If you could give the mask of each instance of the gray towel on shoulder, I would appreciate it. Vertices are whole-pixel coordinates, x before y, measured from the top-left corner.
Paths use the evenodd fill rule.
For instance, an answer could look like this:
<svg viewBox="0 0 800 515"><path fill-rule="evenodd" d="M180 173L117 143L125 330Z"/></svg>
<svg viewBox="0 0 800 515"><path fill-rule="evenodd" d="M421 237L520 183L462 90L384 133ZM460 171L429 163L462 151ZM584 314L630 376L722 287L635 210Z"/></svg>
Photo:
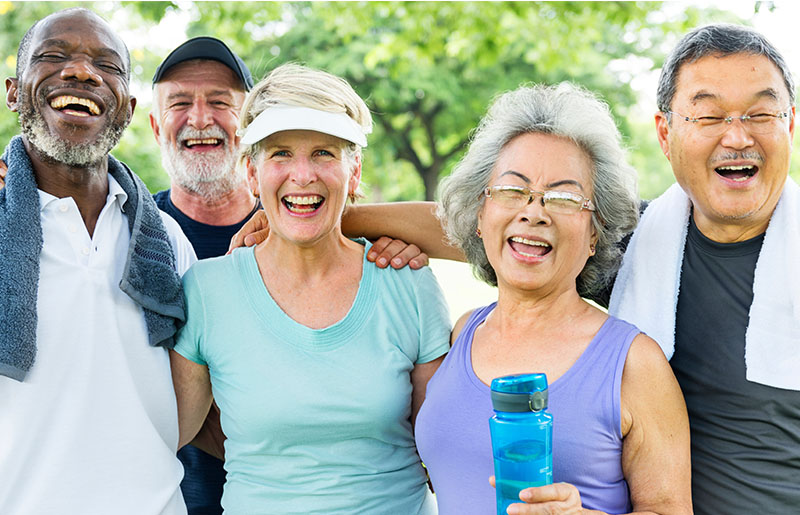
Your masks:
<svg viewBox="0 0 800 515"><path fill-rule="evenodd" d="M24 147L22 137L16 136L7 146L2 158L8 165L5 188L0 191L0 328L0 374L20 381L24 380L34 363L36 354L37 303L39 272L39 259L43 243L38 192L32 165ZM148 330L150 345L173 348L175 333L185 320L184 302L180 279L176 271L174 253L157 207L143 182L124 164L109 155L108 170L129 197L121 209L127 216L131 233L130 244L120 288L133 300L142 306Z"/></svg>

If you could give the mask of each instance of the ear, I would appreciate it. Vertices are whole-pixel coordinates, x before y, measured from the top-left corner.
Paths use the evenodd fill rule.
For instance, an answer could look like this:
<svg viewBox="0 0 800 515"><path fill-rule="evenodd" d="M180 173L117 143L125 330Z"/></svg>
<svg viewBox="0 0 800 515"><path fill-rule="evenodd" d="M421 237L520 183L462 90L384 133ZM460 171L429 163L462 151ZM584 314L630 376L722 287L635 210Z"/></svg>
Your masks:
<svg viewBox="0 0 800 515"><path fill-rule="evenodd" d="M356 192L360 183L362 168L361 153L355 155L355 162L352 167L350 176L348 184L348 196L353 196Z"/></svg>
<svg viewBox="0 0 800 515"><path fill-rule="evenodd" d="M13 112L17 112L18 108L17 94L18 88L18 78L9 77L5 79L5 84L7 92L7 96L6 103L9 110Z"/></svg>
<svg viewBox="0 0 800 515"><path fill-rule="evenodd" d="M655 116L655 122L657 137L662 151L667 158L670 159L669 134L670 128L666 113L662 112L658 112Z"/></svg>
<svg viewBox="0 0 800 515"><path fill-rule="evenodd" d="M794 105L792 105L791 108L790 127L789 125L790 141L794 140L793 139L793 134L795 123L795 117L796 113L795 109L796 109Z"/></svg>
<svg viewBox="0 0 800 515"><path fill-rule="evenodd" d="M247 175L247 180L248 186L251 192L258 191L260 190L257 169L255 164L250 156L244 156L244 164L246 169Z"/></svg>
<svg viewBox="0 0 800 515"><path fill-rule="evenodd" d="M154 136L157 143L160 143L160 127L151 110L149 114L149 119L151 128Z"/></svg>
<svg viewBox="0 0 800 515"><path fill-rule="evenodd" d="M133 96L130 96L130 115L132 119L132 117L137 103L137 99Z"/></svg>

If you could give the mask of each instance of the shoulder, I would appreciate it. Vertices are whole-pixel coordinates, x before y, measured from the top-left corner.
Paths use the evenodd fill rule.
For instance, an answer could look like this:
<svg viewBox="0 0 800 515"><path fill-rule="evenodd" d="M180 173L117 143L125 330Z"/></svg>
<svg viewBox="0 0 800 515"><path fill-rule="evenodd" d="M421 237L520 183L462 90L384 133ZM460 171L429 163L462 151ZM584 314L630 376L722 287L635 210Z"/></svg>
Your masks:
<svg viewBox="0 0 800 515"><path fill-rule="evenodd" d="M166 211L165 206L167 206L170 192L169 188L168 190L163 190L152 195L154 200L159 208Z"/></svg>
<svg viewBox="0 0 800 515"><path fill-rule="evenodd" d="M177 272L182 275L197 259L193 248L191 244L178 223L169 215L163 211L159 210L163 222L175 255Z"/></svg>
<svg viewBox="0 0 800 515"><path fill-rule="evenodd" d="M629 350L623 371L621 390L623 409L623 414L630 414L651 409L653 404L666 403L668 399L672 401L682 397L677 381L662 350L656 341L640 332L633 340Z"/></svg>
<svg viewBox="0 0 800 515"><path fill-rule="evenodd" d="M469 319L476 310L473 309L466 312L459 317L455 324L451 333L450 345L452 347L461 332Z"/></svg>

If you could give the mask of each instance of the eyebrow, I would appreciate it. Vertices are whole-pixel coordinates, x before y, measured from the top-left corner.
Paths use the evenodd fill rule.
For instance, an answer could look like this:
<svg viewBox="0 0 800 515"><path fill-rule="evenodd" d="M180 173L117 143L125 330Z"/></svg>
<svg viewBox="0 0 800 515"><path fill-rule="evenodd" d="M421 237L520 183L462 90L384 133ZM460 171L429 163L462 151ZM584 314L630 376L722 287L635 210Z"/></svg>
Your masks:
<svg viewBox="0 0 800 515"><path fill-rule="evenodd" d="M574 185L583 191L583 187L578 181L569 179L565 179L550 183L545 186L548 188L552 188L564 185Z"/></svg>
<svg viewBox="0 0 800 515"><path fill-rule="evenodd" d="M171 101L176 99L187 98L192 98L195 96L193 93L186 91L179 91L174 93L169 94L166 98L167 101ZM228 90L216 90L208 93L205 97L218 97L222 96L224 97L233 98L232 92Z"/></svg>
<svg viewBox="0 0 800 515"><path fill-rule="evenodd" d="M521 173L513 170L509 170L500 175L500 177L502 177L508 175L512 175L517 177L524 181L526 184L530 184L530 179Z"/></svg>
<svg viewBox="0 0 800 515"><path fill-rule="evenodd" d="M39 53L43 51L44 47L53 46L64 49L68 49L71 45L68 41L52 38L44 40L35 48L33 53ZM102 47L98 49L98 55L108 56L112 56L118 59L124 66L125 62L120 54L112 48L108 47Z"/></svg>
<svg viewBox="0 0 800 515"><path fill-rule="evenodd" d="M584 191L583 186L578 181L570 179L562 179L545 185L546 188L552 188L564 185L574 185L581 189L581 191ZM500 177L508 175L512 175L517 177L524 181L526 184L530 184L530 179L521 173L513 170L509 170L500 175Z"/></svg>
<svg viewBox="0 0 800 515"><path fill-rule="evenodd" d="M701 90L691 97L690 102L694 103L705 100L720 100L719 95L703 90ZM774 100L779 100L779 93L773 88L766 88L752 95L756 100L766 98Z"/></svg>

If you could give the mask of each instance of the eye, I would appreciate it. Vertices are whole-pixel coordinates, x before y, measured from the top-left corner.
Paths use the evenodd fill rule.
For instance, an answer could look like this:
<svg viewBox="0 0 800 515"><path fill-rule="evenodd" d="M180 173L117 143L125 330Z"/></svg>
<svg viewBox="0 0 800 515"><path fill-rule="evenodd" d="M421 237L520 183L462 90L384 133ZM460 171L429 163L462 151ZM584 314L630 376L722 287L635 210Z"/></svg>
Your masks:
<svg viewBox="0 0 800 515"><path fill-rule="evenodd" d="M120 74L124 73L121 67L116 64L116 63L108 61L100 61L96 63L98 67L106 71L113 73Z"/></svg>
<svg viewBox="0 0 800 515"><path fill-rule="evenodd" d="M328 157L335 157L335 155L333 152L326 149L320 149L315 152L316 155Z"/></svg>
<svg viewBox="0 0 800 515"><path fill-rule="evenodd" d="M757 123L762 123L770 121L777 118L779 115L768 113L757 113L749 116L748 115L748 119L752 122Z"/></svg>
<svg viewBox="0 0 800 515"><path fill-rule="evenodd" d="M37 59L46 61L51 62L55 62L60 61L65 59L66 57L65 55L55 52L45 52L34 57Z"/></svg>
<svg viewBox="0 0 800 515"><path fill-rule="evenodd" d="M271 155L271 157L289 157L290 155L289 151L287 150L275 150Z"/></svg>
<svg viewBox="0 0 800 515"><path fill-rule="evenodd" d="M712 125L720 123L725 119L723 117L715 116L700 116L695 118L696 122L702 125Z"/></svg>
<svg viewBox="0 0 800 515"><path fill-rule="evenodd" d="M191 106L191 102L181 101L177 102L175 102L171 103L168 107L170 109L182 109Z"/></svg>
<svg viewBox="0 0 800 515"><path fill-rule="evenodd" d="M210 102L211 105L218 108L226 108L230 107L230 103L220 100L216 100Z"/></svg>

